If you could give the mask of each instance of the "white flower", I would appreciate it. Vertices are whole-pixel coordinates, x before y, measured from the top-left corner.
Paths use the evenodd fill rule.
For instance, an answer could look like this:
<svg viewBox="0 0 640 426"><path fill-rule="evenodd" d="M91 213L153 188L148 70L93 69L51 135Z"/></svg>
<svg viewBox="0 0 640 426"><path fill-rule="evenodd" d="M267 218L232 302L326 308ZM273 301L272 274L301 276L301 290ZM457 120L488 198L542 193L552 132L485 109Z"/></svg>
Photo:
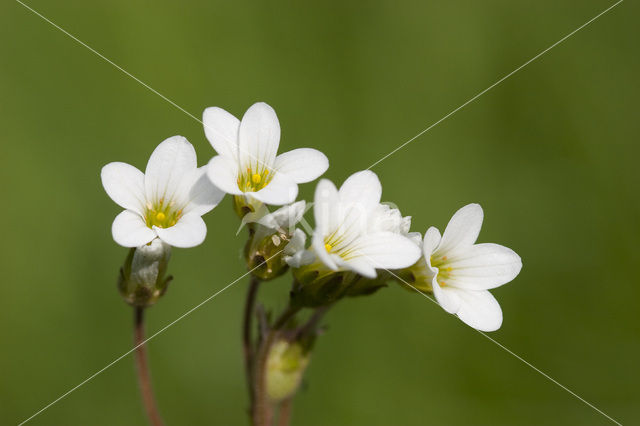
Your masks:
<svg viewBox="0 0 640 426"><path fill-rule="evenodd" d="M316 257L313 252L305 249L306 239L306 234L300 229L295 229L295 230L289 242L285 247L283 251L283 259L290 267L296 268L313 263Z"/></svg>
<svg viewBox="0 0 640 426"><path fill-rule="evenodd" d="M483 209L477 204L469 204L456 212L449 222L442 237L435 227L429 228L424 237L423 252L427 268L426 272L429 277L435 298L445 311L454 314L471 327L484 331L494 331L501 327L502 320L502 312L499 304L488 290L506 284L515 278L521 270L522 264L520 257L512 250L501 245L486 243L474 244L479 234L483 219Z"/></svg>
<svg viewBox="0 0 640 426"><path fill-rule="evenodd" d="M113 239L119 244L126 247L137 247L149 243L157 237L168 244L177 247L192 247L202 243L206 235L206 226L201 216L214 208L225 194L210 183L206 176L204 167L198 168L195 149L183 136L174 136L162 142L153 152L148 162L145 173L126 163L116 162L110 163L103 167L101 174L102 183L109 197L126 210L119 214L115 219L112 226Z"/></svg>
<svg viewBox="0 0 640 426"><path fill-rule="evenodd" d="M305 148L296 149L276 156L280 139L280 127L275 111L265 103L256 103L247 110L241 121L223 109L216 107L206 108L203 114L203 122L206 137L219 155L212 158L207 169L207 173L212 182L224 192L235 195L247 195L266 204L281 205L291 203L296 199L298 190L297 184L313 181L328 169L328 160L325 155L315 149Z"/></svg>
<svg viewBox="0 0 640 426"><path fill-rule="evenodd" d="M295 225L301 220L305 212L306 206L306 202L303 200L282 207L269 214L264 216L258 220L258 223L271 229L278 230L289 230L294 229Z"/></svg>
<svg viewBox="0 0 640 426"><path fill-rule="evenodd" d="M375 269L397 269L407 267L415 263L420 256L420 248L405 235L408 230L407 219L380 203L382 188L376 174L370 171L361 171L350 176L338 191L331 181L324 179L316 187L314 211L316 226L312 240L312 247L315 254L322 263L332 270L351 270L369 279L377 276Z"/></svg>

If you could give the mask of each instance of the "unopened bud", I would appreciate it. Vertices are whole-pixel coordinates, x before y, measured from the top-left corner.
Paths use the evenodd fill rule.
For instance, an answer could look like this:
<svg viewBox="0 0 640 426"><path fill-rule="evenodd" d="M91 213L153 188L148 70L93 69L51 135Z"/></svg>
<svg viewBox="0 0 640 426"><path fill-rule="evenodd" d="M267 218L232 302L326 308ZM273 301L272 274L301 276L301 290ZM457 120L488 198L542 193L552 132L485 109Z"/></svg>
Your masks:
<svg viewBox="0 0 640 426"><path fill-rule="evenodd" d="M251 270L253 275L264 281L270 280L280 276L286 272L288 267L283 258L284 256L283 252L289 241L289 235L276 233L269 235L265 235L264 230L262 226L258 226L258 230L250 238L245 249L245 255L248 268Z"/></svg>
<svg viewBox="0 0 640 426"><path fill-rule="evenodd" d="M172 277L165 277L166 272L171 252L171 247L157 238L148 244L131 249L120 272L118 286L121 294L127 303L134 306L146 307L155 303L165 292Z"/></svg>
<svg viewBox="0 0 640 426"><path fill-rule="evenodd" d="M305 351L302 345L297 342L290 342L284 339L275 342L272 346L269 353L267 361L266 380L266 389L269 399L276 403L293 396L299 387L305 370L309 362L309 353Z"/></svg>

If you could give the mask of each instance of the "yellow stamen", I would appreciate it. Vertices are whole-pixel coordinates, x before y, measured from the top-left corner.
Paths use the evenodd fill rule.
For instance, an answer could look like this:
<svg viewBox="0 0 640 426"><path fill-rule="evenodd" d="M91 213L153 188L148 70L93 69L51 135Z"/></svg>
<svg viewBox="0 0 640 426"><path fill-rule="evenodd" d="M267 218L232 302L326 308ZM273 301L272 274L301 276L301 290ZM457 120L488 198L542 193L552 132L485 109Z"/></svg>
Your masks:
<svg viewBox="0 0 640 426"><path fill-rule="evenodd" d="M251 178L252 182L255 184L261 183L260 182L262 178L261 175L257 174L253 174Z"/></svg>
<svg viewBox="0 0 640 426"><path fill-rule="evenodd" d="M331 252L332 248L333 248L332 245L331 245L327 243L325 244L325 248L327 252Z"/></svg>
<svg viewBox="0 0 640 426"><path fill-rule="evenodd" d="M266 177L269 173L269 170L265 170L264 173Z"/></svg>
<svg viewBox="0 0 640 426"><path fill-rule="evenodd" d="M161 222L165 220L166 218L165 214L162 212L158 212L156 215L156 217L157 221Z"/></svg>

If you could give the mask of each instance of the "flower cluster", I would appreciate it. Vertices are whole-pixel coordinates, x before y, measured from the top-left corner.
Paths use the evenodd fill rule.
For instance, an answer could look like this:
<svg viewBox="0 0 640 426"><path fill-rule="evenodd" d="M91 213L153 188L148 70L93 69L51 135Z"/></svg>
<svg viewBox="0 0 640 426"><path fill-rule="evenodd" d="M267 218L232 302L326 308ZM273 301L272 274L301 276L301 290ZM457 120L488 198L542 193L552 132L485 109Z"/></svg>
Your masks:
<svg viewBox="0 0 640 426"><path fill-rule="evenodd" d="M432 294L445 311L456 315L468 325L481 330L496 330L503 322L500 307L488 290L512 281L521 269L521 260L513 250L494 244L475 244L483 219L482 209L476 203L465 206L452 217L443 235L434 227L429 228L423 238L420 233L410 232L411 218L402 215L398 209L381 202L382 186L376 174L367 170L354 173L338 188L326 178L317 183L313 205L315 229L306 228L311 238L308 244L305 232L297 226L307 208L304 201L297 201L298 184L312 181L322 175L330 165L326 156L315 149L301 148L278 155L280 127L275 111L266 103L256 103L249 108L240 120L219 107L208 108L202 113L205 135L217 153L206 166L198 167L194 148L184 137L174 136L161 143L151 155L144 174L136 168L124 163L111 163L102 168L102 183L108 195L125 210L115 218L112 228L114 241L125 247L141 248L158 239L168 246L192 247L202 243L206 235L206 226L201 216L214 208L227 193L233 196L235 208L250 233L244 252L249 267L262 281L274 278L292 268L295 279L293 293L302 306L317 306L332 303L343 297L371 293L392 280L414 290ZM284 206L270 213L267 205Z"/></svg>
<svg viewBox="0 0 640 426"><path fill-rule="evenodd" d="M129 164L114 162L103 167L101 177L106 192L123 210L113 221L112 236L117 243L130 249L118 276L118 288L125 301L134 307L136 345L139 374L148 416L153 424L161 424L145 370L142 324L143 311L164 295L173 277L166 274L172 247L187 248L202 244L208 232L202 216L215 208L227 193L233 197L233 207L248 235L244 248L244 257L251 277L244 310L242 336L245 371L249 386L249 412L254 426L270 425L274 406L279 405L279 424L288 421L287 406L297 391L310 360L310 352L322 330L320 320L330 307L343 298L369 295L393 282L411 291L432 295L446 312L457 315L464 323L481 331L494 331L502 325L502 310L489 290L514 280L522 266L520 257L510 249L496 244L476 243L483 220L483 212L479 204L469 204L456 212L442 234L433 226L423 234L411 231L411 217L405 216L393 204L382 202L382 185L377 175L369 170L354 172L338 189L331 180L323 179L316 186L313 203L297 201L298 185L318 179L329 168L329 161L323 153L311 148L300 148L278 155L281 131L275 111L266 103L256 103L249 108L240 120L219 107L208 107L203 114L204 132L216 153L206 166L198 167L194 148L184 137L174 136L160 143L151 155L144 173ZM288 273L292 272L293 281L285 310L278 317L256 303L259 285ZM313 209L315 228L310 227L303 217L308 209ZM312 311L303 322L298 314L304 309ZM253 337L254 315L257 320L257 337ZM268 206L279 206L271 212Z"/></svg>

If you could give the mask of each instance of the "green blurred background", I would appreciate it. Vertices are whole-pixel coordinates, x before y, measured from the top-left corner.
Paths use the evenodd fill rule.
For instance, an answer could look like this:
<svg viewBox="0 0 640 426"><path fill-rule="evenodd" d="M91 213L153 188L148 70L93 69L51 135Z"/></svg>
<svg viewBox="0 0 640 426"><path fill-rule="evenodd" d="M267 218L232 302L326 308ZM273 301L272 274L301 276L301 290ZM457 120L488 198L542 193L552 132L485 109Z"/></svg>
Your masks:
<svg viewBox="0 0 640 426"><path fill-rule="evenodd" d="M517 280L493 292L504 308L504 326L491 336L625 425L640 422L640 295L638 113L640 62L637 50L639 6L628 0L377 166L384 188L383 197L414 217L412 229L424 232L431 224L443 229L453 212L469 202L480 202L486 211L480 241L505 244L520 253L525 265ZM255 101L266 101L276 109L282 126L281 151L310 146L327 153L332 165L325 176L340 184L348 175L369 165L612 4L604 0L515 2L505 1L248 2L119 0L102 2L30 0L28 4L199 118L204 107L220 106L239 116ZM17 424L128 350L131 345L131 313L114 288L117 271L127 252L110 239L111 221L120 210L105 194L99 181L99 169L109 161L124 161L143 168L153 148L169 135L184 134L195 146L202 165L213 155L201 125L13 1L0 4L0 93L2 228L0 320L0 424ZM610 424L607 419L424 298L392 286L371 297L343 301L327 316L328 332L317 345L303 390L295 400L294 425L469 425ZM239 338L241 310L247 282L239 282L149 343L152 372L160 407L168 425L245 425L246 399ZM240 255L243 239L234 235L237 223L228 197L206 219L210 233L203 246L175 251L170 270L176 278L165 298L149 312L149 333L159 329L245 272ZM32 425L144 425L131 356L127 357L34 419ZM289 283L284 279L272 283L263 295L269 306L282 307ZM301 197L311 197L315 183L301 186Z"/></svg>

